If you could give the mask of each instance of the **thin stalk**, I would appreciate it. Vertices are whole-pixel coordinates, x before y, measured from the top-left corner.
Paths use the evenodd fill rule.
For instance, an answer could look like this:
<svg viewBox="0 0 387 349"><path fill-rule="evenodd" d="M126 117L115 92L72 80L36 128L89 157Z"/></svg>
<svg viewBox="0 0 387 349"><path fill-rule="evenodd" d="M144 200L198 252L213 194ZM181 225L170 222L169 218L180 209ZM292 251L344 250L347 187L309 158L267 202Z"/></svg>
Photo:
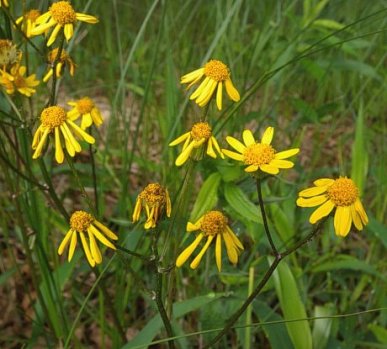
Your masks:
<svg viewBox="0 0 387 349"><path fill-rule="evenodd" d="M57 64L58 64L63 50L64 42L65 39L64 34L62 34L57 54L52 65L53 72L52 79L51 94L49 102L49 106L55 105L56 99L56 94L57 78L57 74L56 70Z"/></svg>
<svg viewBox="0 0 387 349"><path fill-rule="evenodd" d="M131 256L133 256L139 258L143 260L145 260L149 261L149 258L140 254L137 253L133 251L131 251L119 245L115 245L117 249Z"/></svg>
<svg viewBox="0 0 387 349"><path fill-rule="evenodd" d="M97 180L97 175L96 170L94 152L93 147L90 143L89 145L89 151L91 162L92 175L94 192L95 210L97 215L99 215L99 206L98 199ZM90 129L90 134L92 137L92 129Z"/></svg>

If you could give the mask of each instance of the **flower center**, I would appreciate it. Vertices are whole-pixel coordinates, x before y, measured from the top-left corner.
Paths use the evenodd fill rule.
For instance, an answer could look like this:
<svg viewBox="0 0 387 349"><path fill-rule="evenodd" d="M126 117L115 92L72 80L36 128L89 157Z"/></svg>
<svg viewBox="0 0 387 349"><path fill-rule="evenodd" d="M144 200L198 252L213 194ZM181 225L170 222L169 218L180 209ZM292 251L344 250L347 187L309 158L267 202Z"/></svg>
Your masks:
<svg viewBox="0 0 387 349"><path fill-rule="evenodd" d="M24 77L18 74L15 78L13 82L16 87L19 88L27 87L28 86L25 79L24 78Z"/></svg>
<svg viewBox="0 0 387 349"><path fill-rule="evenodd" d="M205 122L198 122L200 123L195 123L192 127L191 132L191 136L197 141L198 141L203 138L207 139L206 140L210 138L212 134L212 130L209 124Z"/></svg>
<svg viewBox="0 0 387 349"><path fill-rule="evenodd" d="M227 80L230 76L228 67L222 62L218 60L210 60L209 62L205 64L204 69L204 74L214 80L219 82L222 81Z"/></svg>
<svg viewBox="0 0 387 349"><path fill-rule="evenodd" d="M94 220L93 216L84 211L75 211L72 215L70 219L70 228L79 232L86 232Z"/></svg>
<svg viewBox="0 0 387 349"><path fill-rule="evenodd" d="M270 163L274 158L275 156L275 151L273 147L271 145L259 143L256 143L251 145L246 148L243 154L244 158L244 163L247 165L255 165L259 166Z"/></svg>
<svg viewBox="0 0 387 349"><path fill-rule="evenodd" d="M63 26L63 25L73 23L76 21L76 13L68 1L59 1L53 4L52 4L49 10L53 19L59 24Z"/></svg>
<svg viewBox="0 0 387 349"><path fill-rule="evenodd" d="M330 200L337 206L349 206L353 204L357 199L359 195L359 191L354 182L346 177L342 177L335 180L335 182L328 188L327 193Z"/></svg>
<svg viewBox="0 0 387 349"><path fill-rule="evenodd" d="M30 21L35 22L35 21L41 14L41 12L39 10L33 9L29 11L24 15L24 18L30 20Z"/></svg>
<svg viewBox="0 0 387 349"><path fill-rule="evenodd" d="M58 55L59 49L60 48L56 48L52 50L51 49L47 55L48 62L52 64L53 63L54 63ZM64 63L68 60L69 57L65 50L62 49L61 54L58 60L59 62Z"/></svg>
<svg viewBox="0 0 387 349"><path fill-rule="evenodd" d="M160 184L156 183L152 183L148 185L144 188L144 189L139 195L139 196L144 202L150 206L160 206L164 204L166 200L166 197L165 190Z"/></svg>
<svg viewBox="0 0 387 349"><path fill-rule="evenodd" d="M12 41L5 39L0 39L0 66L7 65L15 63L18 59L18 52L16 46L17 45L13 45Z"/></svg>
<svg viewBox="0 0 387 349"><path fill-rule="evenodd" d="M94 108L94 104L92 100L90 98L86 97L82 98L77 101L76 107L81 115L90 113L93 108Z"/></svg>
<svg viewBox="0 0 387 349"><path fill-rule="evenodd" d="M41 116L41 122L44 127L50 129L50 131L56 127L58 127L63 124L63 123L66 119L66 113L64 109L58 106L53 106L46 108L42 111Z"/></svg>
<svg viewBox="0 0 387 349"><path fill-rule="evenodd" d="M227 217L223 215L223 213L219 211L210 211L203 216L203 220L201 222L201 230L207 235L215 235L223 233L227 225L228 221Z"/></svg>

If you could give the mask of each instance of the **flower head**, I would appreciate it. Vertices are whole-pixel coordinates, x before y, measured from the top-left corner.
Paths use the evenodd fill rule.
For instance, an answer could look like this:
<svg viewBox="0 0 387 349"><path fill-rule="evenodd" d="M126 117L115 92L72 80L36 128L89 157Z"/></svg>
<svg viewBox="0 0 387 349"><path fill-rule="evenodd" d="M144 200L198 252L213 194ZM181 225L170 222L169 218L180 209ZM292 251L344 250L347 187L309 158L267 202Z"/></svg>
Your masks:
<svg viewBox="0 0 387 349"><path fill-rule="evenodd" d="M16 24L20 25L22 30L26 35L27 37L31 37L31 32L35 25L35 23L37 19L41 14L40 10L35 9L31 9L22 16L21 16L16 20Z"/></svg>
<svg viewBox="0 0 387 349"><path fill-rule="evenodd" d="M66 247L70 244L68 256L68 261L70 262L73 256L76 247L78 234L79 234L84 251L89 264L93 267L102 262L102 255L97 243L97 239L103 244L108 247L115 250L116 248L112 242L108 239L115 240L119 239L113 232L88 213L84 211L75 211L70 218L70 228L61 243L58 249L58 254L62 255Z"/></svg>
<svg viewBox="0 0 387 349"><path fill-rule="evenodd" d="M231 100L237 102L241 99L239 93L231 81L229 68L222 62L218 60L211 60L205 64L205 66L181 77L181 84L189 84L187 89L200 81L204 77L204 79L194 93L190 97L190 99L195 101L200 107L203 107L209 103L216 90L216 103L219 110L222 110L222 104L223 84L225 87L227 93Z"/></svg>
<svg viewBox="0 0 387 349"><path fill-rule="evenodd" d="M92 24L99 22L96 17L89 15L75 12L75 11L69 1L58 1L53 3L47 12L38 17L35 22L35 26L30 33L33 35L39 35L45 33L50 28L54 27L47 42L47 46L52 46L58 35L62 30L67 41L68 41L72 38L74 30L74 24L78 21L76 20Z"/></svg>
<svg viewBox="0 0 387 349"><path fill-rule="evenodd" d="M19 52L16 47L16 45L14 45L12 41L5 39L0 39L0 69L1 67L5 69L7 66L12 65L16 63L20 60L21 57Z"/></svg>
<svg viewBox="0 0 387 349"><path fill-rule="evenodd" d="M55 48L48 53L47 57L47 61L49 65L49 69L43 78L43 81L46 82L51 78L54 72L53 67L55 62L57 61L56 68L56 77L60 77L62 73L62 70L67 66L69 70L71 76L73 76L75 72L75 67L76 67L73 61L66 51L62 49L60 56L58 58L59 48Z"/></svg>
<svg viewBox="0 0 387 349"><path fill-rule="evenodd" d="M176 261L176 266L181 267L187 260L198 246L204 237L208 238L197 256L193 260L190 265L191 269L196 269L200 263L203 256L209 247L212 241L216 238L215 247L215 254L217 267L220 273L222 265L222 239L224 242L226 247L226 251L229 259L232 264L237 264L240 252L244 249L242 244L229 226L227 217L221 211L210 211L205 214L195 223L188 222L186 229L189 232L196 231L200 231L200 232L192 243L185 249L181 252Z"/></svg>
<svg viewBox="0 0 387 349"><path fill-rule="evenodd" d="M170 217L171 211L171 201L169 195L168 190L157 183L151 183L145 187L143 191L138 195L135 206L132 218L133 223L139 220L142 208L145 207L147 219L144 225L145 229L155 228L158 221L165 207L167 217Z"/></svg>
<svg viewBox="0 0 387 349"><path fill-rule="evenodd" d="M274 134L274 127L268 127L265 131L262 137L261 143L257 142L250 130L244 130L243 135L243 143L232 137L228 136L226 139L230 146L231 146L239 153L224 149L221 150L225 155L235 160L243 162L248 167L244 168L246 172L255 172L259 170L271 174L277 174L281 168L282 169L292 168L295 165L290 161L284 160L298 153L300 149L296 148L276 153L278 152L270 145Z"/></svg>
<svg viewBox="0 0 387 349"><path fill-rule="evenodd" d="M26 70L26 66L21 66L18 64L16 64L11 68L9 73L3 70L0 70L0 83L5 89L7 93L11 95L15 93L16 91L28 97L30 97L36 92L35 87L39 85L39 81L36 78L35 74L25 77Z"/></svg>
<svg viewBox="0 0 387 349"><path fill-rule="evenodd" d="M95 143L95 139L83 130L77 125L69 119L64 109L58 106L53 106L46 108L42 111L40 119L41 122L33 138L32 149L34 149L33 159L38 158L41 154L47 139L50 134L54 134L55 144L55 158L58 163L62 163L64 159L64 155L62 147L63 142L69 155L73 157L75 153L81 151L81 146L74 136L73 133L79 138L80 138L91 144Z"/></svg>
<svg viewBox="0 0 387 349"><path fill-rule="evenodd" d="M320 206L312 214L309 219L310 223L314 224L322 218L329 215L335 207L334 226L336 235L345 237L349 233L352 223L360 232L368 222L368 217L359 198L359 192L357 187L353 181L346 177L341 177L335 180L324 177L313 182L315 186L301 191L297 200L297 205L301 207L311 207Z"/></svg>
<svg viewBox="0 0 387 349"><path fill-rule="evenodd" d="M217 156L214 150L214 147L221 157L224 158L224 156L220 149L220 148L216 139L212 134L212 130L210 126L207 122L198 122L193 125L190 131L182 135L170 143L169 146L174 146L184 142L183 148L181 154L177 158L175 162L176 166L180 166L184 164L188 159L195 148L198 148L205 144L206 146L206 154L215 159Z"/></svg>
<svg viewBox="0 0 387 349"><path fill-rule="evenodd" d="M82 116L81 127L83 129L90 127L94 123L98 128L103 122L102 116L99 109L89 97L84 97L75 101L71 101L66 103L74 108L68 112L68 117L73 121Z"/></svg>

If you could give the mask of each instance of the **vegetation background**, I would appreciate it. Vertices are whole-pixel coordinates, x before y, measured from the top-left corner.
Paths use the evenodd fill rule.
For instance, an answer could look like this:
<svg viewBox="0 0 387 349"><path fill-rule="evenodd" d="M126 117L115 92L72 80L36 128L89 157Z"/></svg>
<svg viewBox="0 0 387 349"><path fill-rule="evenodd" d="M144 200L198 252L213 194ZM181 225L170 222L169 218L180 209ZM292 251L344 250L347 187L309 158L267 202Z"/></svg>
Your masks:
<svg viewBox="0 0 387 349"><path fill-rule="evenodd" d="M387 206L386 175L386 2L357 0L251 1L247 0L123 1L72 1L77 11L97 15L101 22L94 26L81 25L70 51L77 66L76 76L61 79L59 102L83 96L93 97L104 114L105 124L98 130L96 156L99 210L103 219L119 235L122 246L150 256L150 238L141 225L133 225L130 219L136 194L149 182L159 181L168 187L172 197L175 224L170 239L160 239L166 268L181 250L187 220L199 216L203 209L215 206L224 210L232 220L232 226L246 247L237 268L225 264L222 274L217 272L211 253L195 272L185 266L165 276L168 283L175 279L176 287L168 305L174 315L173 325L179 348L199 348L216 334L213 329L222 328L225 319L240 305L268 267L269 246L265 238L253 181L228 161L205 159L198 163L186 187L185 199L176 202L187 169L173 166L178 151L167 146L170 141L187 130L201 111L188 101L187 94L179 82L180 76L199 67L210 58L220 59L230 66L234 83L241 94L243 103L233 107L229 101L221 114L212 105L209 112L218 119L215 128L224 147L224 135L239 136L245 127L260 135L266 126L275 126L278 147L297 146L301 148L295 168L267 181L263 191L276 244L283 247L305 235L311 229L307 219L311 210L296 208L297 191L306 187L316 178L349 175L358 185L370 222L363 232L351 232L345 240L335 236L332 222L327 223L322 234L284 261L276 274L238 322L238 327L220 341L219 348L312 348L354 348L387 348L386 249L387 245L386 210ZM154 348L166 348L164 330L153 300L154 272L145 262L119 253L108 251L96 275L78 250L71 264L57 255L57 247L69 225L46 198L1 160L0 185L0 270L0 347L8 348L145 348L151 341L162 340ZM46 158L56 189L68 212L85 207L85 203L67 164L58 166ZM94 195L89 155L86 151L76 158L76 167L89 194ZM7 135L16 136L22 129L12 131L1 121L1 152L12 164L17 160L7 145ZM36 111L43 106L45 89L42 83L39 98L35 98ZM44 73L45 63L34 57L40 75ZM28 160L36 176L40 176L39 166ZM18 144L30 159L29 145ZM39 1L39 8L48 9L48 1ZM258 87L248 97L245 93L254 84ZM0 95L0 106L7 109L5 99ZM27 7L37 6L34 1L26 1ZM292 323L285 320L313 318ZM162 225L167 232L170 223L166 221Z"/></svg>

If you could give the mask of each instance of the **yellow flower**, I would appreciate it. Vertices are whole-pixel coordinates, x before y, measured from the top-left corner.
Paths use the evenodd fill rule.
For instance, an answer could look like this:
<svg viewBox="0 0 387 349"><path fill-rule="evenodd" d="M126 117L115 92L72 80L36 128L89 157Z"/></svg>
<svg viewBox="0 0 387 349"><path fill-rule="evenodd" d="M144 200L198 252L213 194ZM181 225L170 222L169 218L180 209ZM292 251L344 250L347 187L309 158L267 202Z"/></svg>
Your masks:
<svg viewBox="0 0 387 349"><path fill-rule="evenodd" d="M142 208L144 206L146 211L147 219L144 225L145 229L155 228L158 220L159 220L165 207L167 217L170 217L171 211L171 201L169 195L168 190L157 183L151 183L145 187L143 191L138 195L135 206L132 218L133 223L139 220Z"/></svg>
<svg viewBox="0 0 387 349"><path fill-rule="evenodd" d="M197 231L199 230L200 232L195 239L178 257L176 261L176 266L181 267L191 255L205 236L207 238L206 242L199 253L190 264L191 269L196 269L200 263L203 256L209 247L212 241L216 238L215 247L215 254L217 267L220 273L222 265L222 238L225 244L228 257L232 264L237 264L240 252L244 250L243 245L228 225L228 219L221 211L210 211L205 214L195 223L188 222L186 229L188 232Z"/></svg>
<svg viewBox="0 0 387 349"><path fill-rule="evenodd" d="M0 68L1 68L5 69L7 66L12 65L16 63L21 60L21 55L19 51L17 49L16 45L14 45L12 41L5 39L0 39Z"/></svg>
<svg viewBox="0 0 387 349"><path fill-rule="evenodd" d="M16 20L16 24L21 26L21 28L26 35L28 37L32 37L31 32L34 26L37 19L41 14L40 10L35 9L31 9L22 16L21 16Z"/></svg>
<svg viewBox="0 0 387 349"><path fill-rule="evenodd" d="M315 186L301 191L297 200L297 205L301 207L310 207L321 206L312 213L309 220L311 224L314 224L322 218L329 215L335 207L334 226L336 235L344 237L349 233L352 223L360 232L368 222L368 217L359 198L359 192L357 187L353 181L346 177L341 177L335 180L327 178L319 179L313 182Z"/></svg>
<svg viewBox="0 0 387 349"><path fill-rule="evenodd" d="M114 245L109 239L114 240L118 239L117 235L97 220L91 215L84 211L75 211L70 218L70 228L63 239L58 249L58 254L62 255L65 249L69 244L68 261L70 262L74 254L77 243L77 238L79 234L86 257L91 267L102 262L102 255L96 240L98 240L106 246L114 250L117 248Z"/></svg>
<svg viewBox="0 0 387 349"><path fill-rule="evenodd" d="M184 142L183 148L181 154L177 158L175 162L176 166L180 166L184 164L188 159L193 150L200 147L206 143L206 154L215 159L217 156L214 150L214 147L221 157L224 158L217 141L213 135L212 137L212 130L210 126L207 122L198 122L193 125L190 131L184 134L173 141L168 146L174 146Z"/></svg>
<svg viewBox="0 0 387 349"><path fill-rule="evenodd" d="M95 143L95 139L83 130L67 117L65 110L61 107L57 106L51 106L43 110L40 117L41 123L35 133L33 138L32 147L35 151L33 155L33 159L38 158L41 154L47 139L50 134L54 133L55 145L55 158L58 163L62 163L64 159L64 155L62 147L63 141L69 155L73 157L76 152L81 152L81 146L75 138L73 134L91 144Z"/></svg>
<svg viewBox="0 0 387 349"><path fill-rule="evenodd" d="M232 137L228 136L226 139L230 146L239 152L237 153L229 150L223 149L222 150L225 155L235 160L243 162L245 165L249 165L245 169L246 172L255 172L259 170L271 174L278 174L280 169L292 168L295 165L290 161L284 160L298 153L299 149L297 148L291 149L277 153L275 149L270 145L274 134L274 127L268 127L265 131L262 137L261 143L256 142L252 133L250 130L244 130L243 135L243 140L244 144Z"/></svg>
<svg viewBox="0 0 387 349"><path fill-rule="evenodd" d="M94 102L88 97L84 97L80 99L75 101L69 101L67 104L74 107L67 114L70 119L74 121L82 116L81 127L83 130L90 126L94 123L98 128L103 122L102 116L99 109L99 108L95 106Z"/></svg>
<svg viewBox="0 0 387 349"><path fill-rule="evenodd" d="M231 81L229 68L222 62L218 60L211 60L205 64L205 66L181 77L181 84L188 84L187 89L200 81L204 75L205 78L196 90L190 97L190 99L195 101L201 108L208 104L216 90L216 103L219 110L222 110L222 104L223 84L225 87L227 93L231 100L237 102L241 99L239 93Z"/></svg>
<svg viewBox="0 0 387 349"><path fill-rule="evenodd" d="M75 12L69 1L59 1L54 3L53 3L47 12L37 18L35 22L35 26L30 33L33 35L39 35L45 33L50 28L54 27L47 42L47 46L51 46L56 39L60 31L63 30L66 40L69 41L73 35L74 29L74 24L78 21L76 20L92 24L99 22L96 17L89 15Z"/></svg>
<svg viewBox="0 0 387 349"><path fill-rule="evenodd" d="M61 76L63 68L67 66L68 66L69 71L71 76L73 76L75 72L75 65L73 61L66 51L62 49L60 57L57 62L56 69L56 76L59 77ZM44 82L46 82L52 77L53 73L53 69L52 67L57 58L59 52L59 48L55 48L48 53L47 58L48 63L50 67L43 79Z"/></svg>
<svg viewBox="0 0 387 349"><path fill-rule="evenodd" d="M7 93L12 95L17 91L21 94L30 97L37 91L33 88L39 85L39 81L35 79L36 77L35 73L25 78L24 76L26 72L26 66L20 66L16 63L11 69L9 73L3 70L0 70L0 83L5 89Z"/></svg>
<svg viewBox="0 0 387 349"><path fill-rule="evenodd" d="M9 3L8 0L0 0L0 7L4 6L5 7L9 7Z"/></svg>

